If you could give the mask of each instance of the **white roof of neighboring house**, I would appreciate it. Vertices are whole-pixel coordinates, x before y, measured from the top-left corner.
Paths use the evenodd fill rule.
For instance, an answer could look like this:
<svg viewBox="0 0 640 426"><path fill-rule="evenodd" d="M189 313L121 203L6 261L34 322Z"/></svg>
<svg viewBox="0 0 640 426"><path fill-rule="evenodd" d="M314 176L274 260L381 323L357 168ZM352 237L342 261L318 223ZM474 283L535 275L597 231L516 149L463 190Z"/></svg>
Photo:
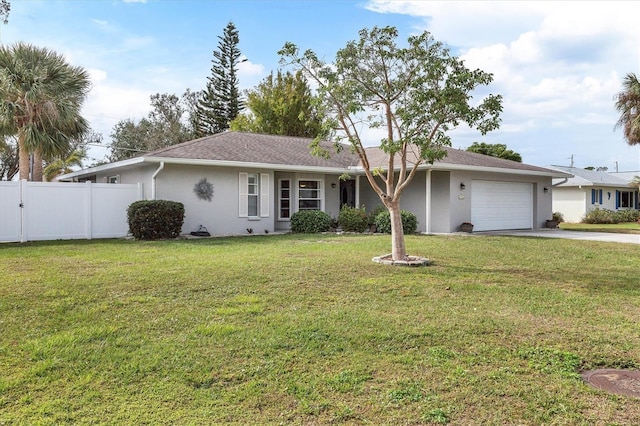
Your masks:
<svg viewBox="0 0 640 426"><path fill-rule="evenodd" d="M629 183L631 179L627 179L619 174L610 173L603 171L588 170L580 168L574 167L556 166L549 166L549 168L564 172L574 176L563 180L554 179L554 186L561 187L589 186L610 187L631 187L633 186Z"/></svg>

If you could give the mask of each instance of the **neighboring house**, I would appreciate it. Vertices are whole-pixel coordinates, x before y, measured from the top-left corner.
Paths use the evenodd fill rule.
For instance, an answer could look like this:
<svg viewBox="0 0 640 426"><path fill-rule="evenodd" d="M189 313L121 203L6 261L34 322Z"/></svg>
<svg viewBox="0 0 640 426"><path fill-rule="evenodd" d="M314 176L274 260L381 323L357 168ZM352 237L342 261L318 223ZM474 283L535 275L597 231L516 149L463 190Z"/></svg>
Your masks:
<svg viewBox="0 0 640 426"><path fill-rule="evenodd" d="M64 175L58 180L124 183L143 183L145 199L166 199L181 202L186 206L183 233L195 232L202 224L214 235L246 234L250 228L255 233L286 231L290 229L290 216L299 210L320 209L337 218L341 205L365 206L369 211L382 203L370 187L357 157L347 145L340 153L334 153L327 159L311 156L309 146L312 139L236 132L225 132L158 150L141 156ZM551 218L551 185L553 177L566 177L565 173L459 150L448 148L448 157L432 165L423 165L402 196L401 208L417 214L419 232L447 233L456 231L462 222L473 222L476 230L527 229L543 227L546 220ZM386 165L385 155L377 148L367 148L371 167L382 167ZM212 193L199 196L194 189L212 187ZM327 141L323 146L330 148L334 145Z"/></svg>
<svg viewBox="0 0 640 426"><path fill-rule="evenodd" d="M580 222L586 214L597 208L610 210L631 209L638 209L638 188L630 183L632 179L631 173L610 173L603 171L588 170L574 167L551 166L552 169L573 175L573 177L557 178L553 180L553 210L562 213L565 221L570 222Z"/></svg>

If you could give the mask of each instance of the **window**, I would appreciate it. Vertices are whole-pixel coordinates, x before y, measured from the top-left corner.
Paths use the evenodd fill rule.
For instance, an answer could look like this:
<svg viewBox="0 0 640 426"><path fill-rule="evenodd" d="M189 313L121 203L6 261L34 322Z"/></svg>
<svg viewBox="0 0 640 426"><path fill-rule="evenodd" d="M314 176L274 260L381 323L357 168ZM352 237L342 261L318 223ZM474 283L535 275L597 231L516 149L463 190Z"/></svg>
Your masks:
<svg viewBox="0 0 640 426"><path fill-rule="evenodd" d="M120 183L119 182L119 175L115 175L117 176L109 176L107 179L107 183L114 184Z"/></svg>
<svg viewBox="0 0 640 426"><path fill-rule="evenodd" d="M602 199L603 192L600 188L600 190L592 189L591 192L591 203L594 204L602 204L603 202L603 197Z"/></svg>
<svg viewBox="0 0 640 426"><path fill-rule="evenodd" d="M291 211L291 181L287 179L283 179L279 181L279 214L278 219L282 220L286 219L290 219Z"/></svg>
<svg viewBox="0 0 640 426"><path fill-rule="evenodd" d="M248 174L248 217L258 217L258 197L259 199L258 191L259 187L257 174Z"/></svg>
<svg viewBox="0 0 640 426"><path fill-rule="evenodd" d="M319 180L300 180L298 183L298 204L299 210L321 210L321 184Z"/></svg>
<svg viewBox="0 0 640 426"><path fill-rule="evenodd" d="M270 206L269 201L269 174L247 173L239 173L239 217L259 218L260 217L269 217Z"/></svg>
<svg viewBox="0 0 640 426"><path fill-rule="evenodd" d="M635 195L633 191L616 191L616 208L633 208L635 204L634 195Z"/></svg>

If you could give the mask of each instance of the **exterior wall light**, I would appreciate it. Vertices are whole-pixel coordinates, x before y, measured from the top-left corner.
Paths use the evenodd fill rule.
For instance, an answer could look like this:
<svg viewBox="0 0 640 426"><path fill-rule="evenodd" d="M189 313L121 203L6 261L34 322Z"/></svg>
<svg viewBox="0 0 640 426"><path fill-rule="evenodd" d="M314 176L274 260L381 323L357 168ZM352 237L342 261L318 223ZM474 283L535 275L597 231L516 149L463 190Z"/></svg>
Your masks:
<svg viewBox="0 0 640 426"><path fill-rule="evenodd" d="M544 187L543 189L544 193L548 193L549 192L549 188L548 187Z"/></svg>
<svg viewBox="0 0 640 426"><path fill-rule="evenodd" d="M466 188L465 184L463 183L465 182L461 182L460 185L460 190L463 190L463 192Z"/></svg>

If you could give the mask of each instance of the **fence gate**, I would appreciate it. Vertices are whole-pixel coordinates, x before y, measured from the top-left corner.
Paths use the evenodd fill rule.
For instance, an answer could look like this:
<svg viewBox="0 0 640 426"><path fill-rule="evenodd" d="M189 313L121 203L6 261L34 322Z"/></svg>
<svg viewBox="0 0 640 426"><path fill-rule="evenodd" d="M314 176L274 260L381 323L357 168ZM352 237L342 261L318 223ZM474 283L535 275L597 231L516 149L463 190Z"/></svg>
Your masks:
<svg viewBox="0 0 640 426"><path fill-rule="evenodd" d="M0 242L5 241L21 241L21 182L15 182L0 182Z"/></svg>
<svg viewBox="0 0 640 426"><path fill-rule="evenodd" d="M17 241L71 239L114 238L126 236L128 232L126 209L132 202L142 199L142 184L103 184L90 183L34 182L20 181L18 182L0 182L0 241Z"/></svg>

